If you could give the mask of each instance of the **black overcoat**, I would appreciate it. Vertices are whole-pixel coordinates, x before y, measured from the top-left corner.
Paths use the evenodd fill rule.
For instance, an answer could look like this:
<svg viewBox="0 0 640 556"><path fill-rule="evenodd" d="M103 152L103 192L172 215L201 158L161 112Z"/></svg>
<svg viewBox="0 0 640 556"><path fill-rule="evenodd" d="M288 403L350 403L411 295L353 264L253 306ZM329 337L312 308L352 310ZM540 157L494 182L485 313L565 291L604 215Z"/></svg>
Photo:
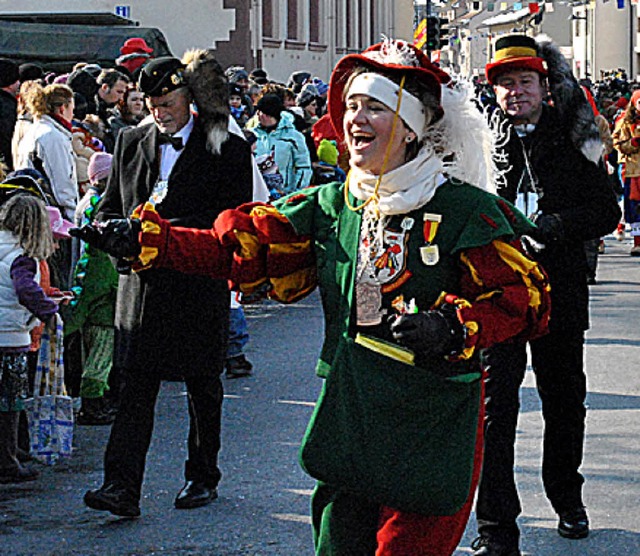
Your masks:
<svg viewBox="0 0 640 556"><path fill-rule="evenodd" d="M150 269L139 273L120 277L115 319L116 333L115 365L128 370L159 373L162 378L174 379L194 374L221 373L225 355L228 332L229 304L230 297L226 281L186 275L178 271ZM160 215L174 225L204 229L210 228L221 211L252 200L252 172L250 148L244 140L232 134L223 145L219 155L212 155L205 149L205 134L196 119L194 128L170 175L167 196L156 207ZM97 220L128 217L136 207L148 200L159 173L158 128L152 124L121 131L116 144L112 168L104 198L97 211Z"/></svg>
<svg viewBox="0 0 640 556"><path fill-rule="evenodd" d="M587 159L582 152L573 145L566 128L561 125L553 108L545 105L542 116L533 133L523 142L511 128L509 141L504 147L505 154L506 186L497 192L510 201L515 202L519 183L527 178L527 161L530 166L539 196L538 209L541 214L558 214L562 220L565 234L564 239L549 244L537 257L549 275L552 305L550 324L551 330L585 331L589 326L587 271L587 265L583 242L589 239L600 238L614 230L620 220L621 212L609 180L603 167Z"/></svg>

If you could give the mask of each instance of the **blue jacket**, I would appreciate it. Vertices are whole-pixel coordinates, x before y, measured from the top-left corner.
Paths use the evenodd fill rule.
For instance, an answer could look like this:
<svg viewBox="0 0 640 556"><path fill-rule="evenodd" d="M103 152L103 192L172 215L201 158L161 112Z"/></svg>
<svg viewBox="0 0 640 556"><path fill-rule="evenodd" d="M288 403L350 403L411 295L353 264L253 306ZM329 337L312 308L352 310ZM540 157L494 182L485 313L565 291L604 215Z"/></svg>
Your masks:
<svg viewBox="0 0 640 556"><path fill-rule="evenodd" d="M310 185L312 170L310 156L303 135L295 129L293 115L287 112L282 112L280 120L275 130L269 133L259 125L252 130L257 136L256 156L267 154L275 150L275 160L284 180L283 193L287 194Z"/></svg>

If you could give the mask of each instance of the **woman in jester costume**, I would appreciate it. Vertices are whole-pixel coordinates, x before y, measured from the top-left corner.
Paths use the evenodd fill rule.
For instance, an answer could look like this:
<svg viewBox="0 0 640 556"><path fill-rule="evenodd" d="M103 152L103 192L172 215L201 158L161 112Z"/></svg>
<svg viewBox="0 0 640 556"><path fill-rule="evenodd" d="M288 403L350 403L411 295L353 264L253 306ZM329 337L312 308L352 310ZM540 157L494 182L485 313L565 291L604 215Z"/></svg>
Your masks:
<svg viewBox="0 0 640 556"><path fill-rule="evenodd" d="M546 332L549 312L549 290L544 272L522 252L519 239L534 227L515 207L494 195L496 177L491 162L491 134L472 101L470 89L431 64L421 51L402 41L385 40L360 54L347 55L339 61L331 78L328 107L334 127L348 147L351 167L346 184L328 184L299 191L272 204L252 203L221 214L210 231L172 227L148 205L139 208L127 224L115 220L77 232L114 255L135 257L134 271L143 272L151 266L229 278L232 287L252 296L263 294L285 303L296 302L319 285L325 316L325 338L316 373L326 380L301 447L301 464L318 482L311 502L315 549L318 555L441 556L452 554L464 531L478 477L482 450L482 392L480 350L497 342L535 337Z"/></svg>

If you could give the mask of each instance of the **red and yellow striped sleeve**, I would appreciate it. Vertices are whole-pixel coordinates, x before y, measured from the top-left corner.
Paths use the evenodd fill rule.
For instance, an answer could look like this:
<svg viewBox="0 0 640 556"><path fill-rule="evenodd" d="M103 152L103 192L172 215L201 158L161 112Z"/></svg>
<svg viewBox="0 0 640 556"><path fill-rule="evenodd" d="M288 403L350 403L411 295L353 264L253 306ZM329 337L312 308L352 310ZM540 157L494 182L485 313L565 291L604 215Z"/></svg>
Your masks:
<svg viewBox="0 0 640 556"><path fill-rule="evenodd" d="M495 239L490 245L466 250L460 256L463 273L461 288L461 297L468 301L460 304L458 312L461 320L470 331L469 340L475 348L480 349L509 340L516 339L525 341L541 336L547 332L550 313L550 287L546 274L539 264L526 256L517 240L510 242Z"/></svg>
<svg viewBox="0 0 640 556"><path fill-rule="evenodd" d="M140 240L142 251L133 269L139 271L149 268L169 268L190 274L200 274L212 277L229 279L233 288L249 295L261 294L284 303L293 302L309 294L317 286L315 259L311 237L297 234L287 219L272 206L260 203L249 203L238 208L222 212L210 230L173 227L159 216L151 205L146 205L133 216L140 218L142 225Z"/></svg>
<svg viewBox="0 0 640 556"><path fill-rule="evenodd" d="M465 250L460 255L460 261L463 271L460 297L444 293L435 305L445 302L456 304L459 319L465 325L466 333L465 347L459 355L449 358L455 360L471 358L476 349L483 349L499 343L511 340L525 341L539 337L547 332L550 313L550 286L546 275L542 268L522 251L519 241L494 240L490 245Z"/></svg>

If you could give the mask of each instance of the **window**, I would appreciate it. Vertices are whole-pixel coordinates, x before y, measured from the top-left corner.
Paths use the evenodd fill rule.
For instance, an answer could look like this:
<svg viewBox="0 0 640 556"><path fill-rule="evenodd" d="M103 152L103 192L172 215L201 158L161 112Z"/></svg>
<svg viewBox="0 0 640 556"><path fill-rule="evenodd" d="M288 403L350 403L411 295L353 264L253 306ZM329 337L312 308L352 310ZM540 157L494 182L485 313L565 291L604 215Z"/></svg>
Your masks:
<svg viewBox="0 0 640 556"><path fill-rule="evenodd" d="M277 7L277 3L272 0L262 0L262 33L264 37L271 38L278 38L278 33L277 18L278 14Z"/></svg>
<svg viewBox="0 0 640 556"><path fill-rule="evenodd" d="M309 43L321 43L321 31L320 27L321 15L320 0L309 0Z"/></svg>
<svg viewBox="0 0 640 556"><path fill-rule="evenodd" d="M299 19L298 0L287 0L287 40L300 40L299 23Z"/></svg>

